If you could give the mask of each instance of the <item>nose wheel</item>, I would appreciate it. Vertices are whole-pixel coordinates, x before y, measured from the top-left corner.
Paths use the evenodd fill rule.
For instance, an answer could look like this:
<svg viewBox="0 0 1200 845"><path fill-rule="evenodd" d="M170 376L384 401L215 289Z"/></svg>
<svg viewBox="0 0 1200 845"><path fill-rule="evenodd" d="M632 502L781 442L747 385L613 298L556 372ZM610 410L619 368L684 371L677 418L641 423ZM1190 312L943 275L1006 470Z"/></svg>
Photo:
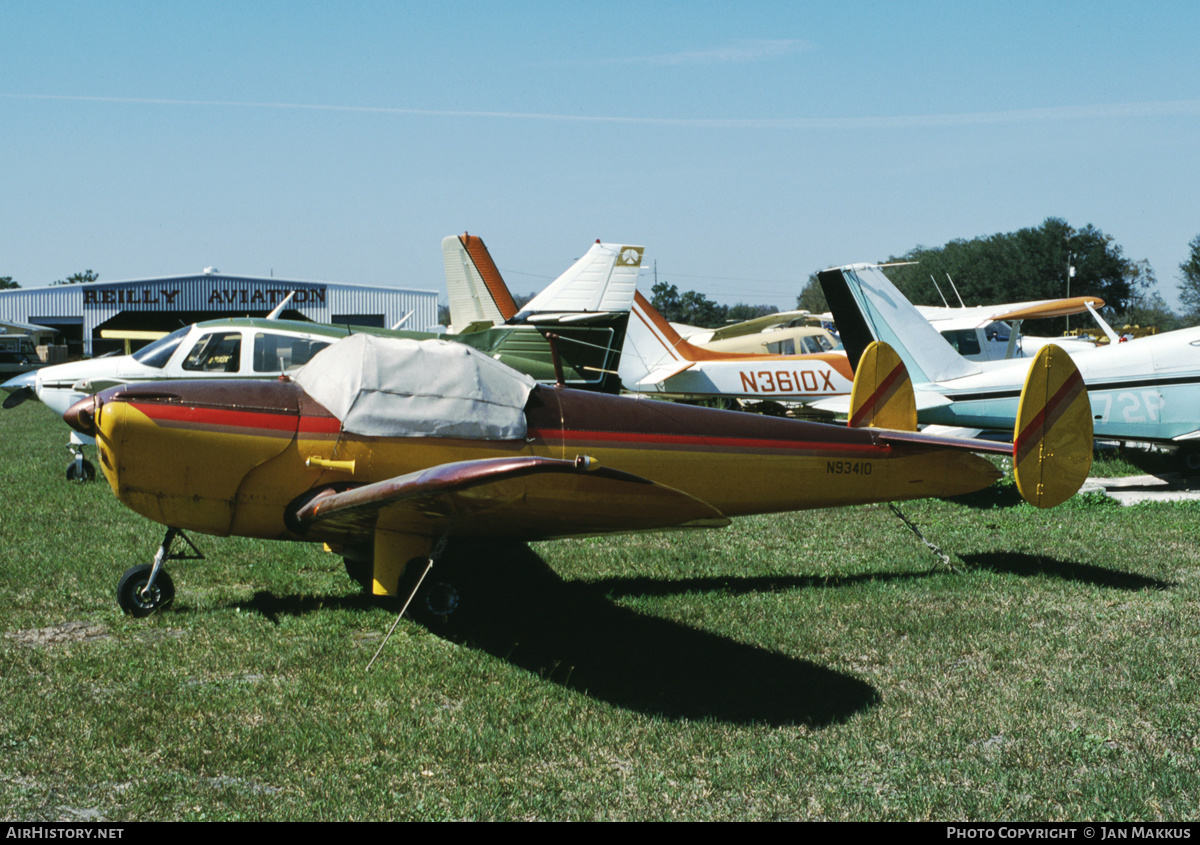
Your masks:
<svg viewBox="0 0 1200 845"><path fill-rule="evenodd" d="M69 446L74 460L66 468L66 477L68 481L88 482L94 480L96 474L94 465L84 457L81 449L73 445Z"/></svg>
<svg viewBox="0 0 1200 845"><path fill-rule="evenodd" d="M117 601L123 611L135 617L146 617L170 604L176 595L173 582L163 565L168 560L202 560L204 556L182 530L169 527L151 565L144 564L132 567L124 573L117 585ZM172 552L172 547L176 539L182 539L191 550L182 552Z"/></svg>
<svg viewBox="0 0 1200 845"><path fill-rule="evenodd" d="M161 569L152 584L150 579L153 569L153 565L143 564L131 568L125 572L117 586L117 600L123 611L134 617L145 617L170 604L176 594L172 580L165 569Z"/></svg>

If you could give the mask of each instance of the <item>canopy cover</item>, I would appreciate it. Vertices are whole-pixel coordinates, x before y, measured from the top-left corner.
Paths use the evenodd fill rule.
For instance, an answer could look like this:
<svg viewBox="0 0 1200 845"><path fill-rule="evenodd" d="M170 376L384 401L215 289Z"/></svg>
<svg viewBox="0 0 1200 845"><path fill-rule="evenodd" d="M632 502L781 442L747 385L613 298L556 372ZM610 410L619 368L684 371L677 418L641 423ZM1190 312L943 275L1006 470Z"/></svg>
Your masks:
<svg viewBox="0 0 1200 845"><path fill-rule="evenodd" d="M419 341L354 334L321 351L294 375L295 382L339 419L345 432L366 436L391 437L434 437L496 440L521 439L526 436L525 402L537 381L465 345L437 340Z"/></svg>

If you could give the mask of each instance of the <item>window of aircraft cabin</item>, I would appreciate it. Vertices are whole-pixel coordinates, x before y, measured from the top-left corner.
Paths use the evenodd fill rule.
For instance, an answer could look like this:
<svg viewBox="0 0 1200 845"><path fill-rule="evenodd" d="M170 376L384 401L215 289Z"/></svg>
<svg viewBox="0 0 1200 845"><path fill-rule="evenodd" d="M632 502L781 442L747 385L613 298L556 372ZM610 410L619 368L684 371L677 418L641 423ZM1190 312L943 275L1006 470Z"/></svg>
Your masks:
<svg viewBox="0 0 1200 845"><path fill-rule="evenodd" d="M805 336L803 339L804 348L806 353L811 354L818 354L824 351L821 346L819 338L815 336Z"/></svg>
<svg viewBox="0 0 1200 845"><path fill-rule="evenodd" d="M951 344L960 355L967 356L980 354L981 348L976 332L972 330L949 330L942 332L943 337Z"/></svg>
<svg viewBox="0 0 1200 845"><path fill-rule="evenodd" d="M793 338L789 338L785 340L768 344L767 349L772 354L781 354L790 355L795 354L795 347Z"/></svg>
<svg viewBox="0 0 1200 845"><path fill-rule="evenodd" d="M191 331L191 327L183 327L151 343L131 355L133 359L146 366L162 369L166 364L187 334Z"/></svg>
<svg viewBox="0 0 1200 845"><path fill-rule="evenodd" d="M305 364L319 351L330 345L330 341L321 341L300 337L271 333L260 332L254 336L253 367L255 372L265 373L272 372L283 372L289 368Z"/></svg>
<svg viewBox="0 0 1200 845"><path fill-rule="evenodd" d="M987 338L990 342L1000 342L1007 343L1010 338L1010 328L1006 323L1000 322L995 322L988 324L985 330Z"/></svg>
<svg viewBox="0 0 1200 845"><path fill-rule="evenodd" d="M239 370L240 362L241 332L214 332L205 335L197 342L183 363L183 369L190 371L235 373Z"/></svg>

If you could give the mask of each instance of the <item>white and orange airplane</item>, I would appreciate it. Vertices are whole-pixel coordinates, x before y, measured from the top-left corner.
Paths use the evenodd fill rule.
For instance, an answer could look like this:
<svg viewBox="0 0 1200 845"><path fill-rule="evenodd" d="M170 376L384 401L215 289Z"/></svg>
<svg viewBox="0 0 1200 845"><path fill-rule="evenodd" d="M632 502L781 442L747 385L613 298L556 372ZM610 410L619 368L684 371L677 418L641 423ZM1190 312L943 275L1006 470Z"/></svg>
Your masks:
<svg viewBox="0 0 1200 845"><path fill-rule="evenodd" d="M630 392L653 394L666 397L710 398L715 397L754 401L809 402L850 393L854 376L845 354L833 351L814 354L762 354L722 352L704 348L683 338L639 292L635 296L619 366L623 387Z"/></svg>

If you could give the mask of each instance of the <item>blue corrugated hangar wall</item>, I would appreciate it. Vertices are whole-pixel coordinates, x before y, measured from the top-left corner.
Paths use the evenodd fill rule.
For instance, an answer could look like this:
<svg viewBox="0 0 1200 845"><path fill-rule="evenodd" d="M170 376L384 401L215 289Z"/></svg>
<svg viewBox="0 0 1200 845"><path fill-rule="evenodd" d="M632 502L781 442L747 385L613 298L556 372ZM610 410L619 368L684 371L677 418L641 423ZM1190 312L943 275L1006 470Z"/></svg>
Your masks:
<svg viewBox="0 0 1200 845"><path fill-rule="evenodd" d="M0 292L0 318L44 325L63 331L73 354L95 355L118 348L120 342L100 340L101 329L169 331L195 322L226 317L264 317L290 294L294 293L281 316L290 319L307 319L315 322L389 327L404 319L402 328L421 331L437 324L437 292L350 284L247 277L213 273L189 276L31 288Z"/></svg>

